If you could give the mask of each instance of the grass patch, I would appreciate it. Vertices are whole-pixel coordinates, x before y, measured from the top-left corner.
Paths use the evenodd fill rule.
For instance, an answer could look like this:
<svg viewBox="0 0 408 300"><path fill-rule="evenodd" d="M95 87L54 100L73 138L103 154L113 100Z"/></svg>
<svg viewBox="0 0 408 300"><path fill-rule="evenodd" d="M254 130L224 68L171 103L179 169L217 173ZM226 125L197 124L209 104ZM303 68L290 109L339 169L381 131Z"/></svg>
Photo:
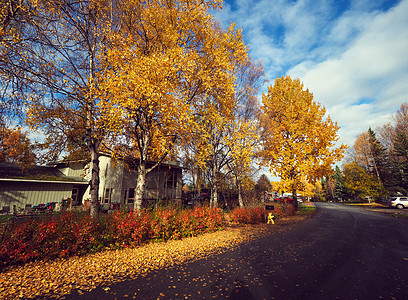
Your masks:
<svg viewBox="0 0 408 300"><path fill-rule="evenodd" d="M312 206L299 206L299 209L296 214L301 216L305 216L313 214L316 210L316 207Z"/></svg>

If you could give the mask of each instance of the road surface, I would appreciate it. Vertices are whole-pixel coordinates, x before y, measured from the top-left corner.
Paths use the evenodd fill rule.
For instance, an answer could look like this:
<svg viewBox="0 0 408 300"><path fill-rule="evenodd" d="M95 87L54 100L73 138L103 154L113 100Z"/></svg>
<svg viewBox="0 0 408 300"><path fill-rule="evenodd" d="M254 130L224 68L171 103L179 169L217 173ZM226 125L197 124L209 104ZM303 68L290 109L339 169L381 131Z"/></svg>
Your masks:
<svg viewBox="0 0 408 300"><path fill-rule="evenodd" d="M263 237L224 253L181 265L149 273L147 277L130 280L99 288L88 293L79 294L75 291L65 299L125 299L129 298L144 299L320 299L408 299L408 221L336 203L317 203L318 213L314 217L280 232Z"/></svg>

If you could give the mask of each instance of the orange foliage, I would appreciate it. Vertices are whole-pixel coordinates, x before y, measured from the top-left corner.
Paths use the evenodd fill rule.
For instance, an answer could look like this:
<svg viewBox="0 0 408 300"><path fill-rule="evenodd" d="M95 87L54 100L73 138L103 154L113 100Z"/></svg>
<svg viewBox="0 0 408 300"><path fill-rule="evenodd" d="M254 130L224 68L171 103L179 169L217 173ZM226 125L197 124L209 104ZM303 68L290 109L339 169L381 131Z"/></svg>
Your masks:
<svg viewBox="0 0 408 300"><path fill-rule="evenodd" d="M33 147L25 134L21 132L21 129L14 130L3 127L0 130L0 162L5 162L16 163L20 165L25 168L29 167L34 164L36 159L35 155L33 151Z"/></svg>

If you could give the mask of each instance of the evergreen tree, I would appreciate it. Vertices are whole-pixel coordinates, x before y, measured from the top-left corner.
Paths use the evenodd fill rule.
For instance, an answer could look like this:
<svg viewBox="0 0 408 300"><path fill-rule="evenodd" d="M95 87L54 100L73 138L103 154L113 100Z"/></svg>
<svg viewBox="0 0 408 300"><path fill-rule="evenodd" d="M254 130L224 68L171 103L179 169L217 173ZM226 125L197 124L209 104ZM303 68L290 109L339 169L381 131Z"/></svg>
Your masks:
<svg viewBox="0 0 408 300"><path fill-rule="evenodd" d="M404 194L408 194L408 136L403 132L398 132L394 140L394 148L391 155L392 157L390 161L393 176L391 183L393 187L393 192L400 192Z"/></svg>
<svg viewBox="0 0 408 300"><path fill-rule="evenodd" d="M258 180L255 186L255 189L262 192L269 191L272 189L272 186L270 181L266 175L264 174L262 174Z"/></svg>
<svg viewBox="0 0 408 300"><path fill-rule="evenodd" d="M376 137L375 132L369 127L368 133L370 148L372 159L371 174L377 177L379 183L385 186L389 186L390 174L388 159L386 153L386 149L382 146L380 142Z"/></svg>

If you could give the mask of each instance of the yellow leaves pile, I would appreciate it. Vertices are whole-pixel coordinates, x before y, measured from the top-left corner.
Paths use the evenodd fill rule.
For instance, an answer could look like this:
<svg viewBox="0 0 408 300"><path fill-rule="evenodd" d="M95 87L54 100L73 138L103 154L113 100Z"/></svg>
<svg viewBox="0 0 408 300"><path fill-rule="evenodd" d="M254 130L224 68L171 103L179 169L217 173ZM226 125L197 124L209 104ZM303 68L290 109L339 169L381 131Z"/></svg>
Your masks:
<svg viewBox="0 0 408 300"><path fill-rule="evenodd" d="M81 257L75 257L48 262L37 262L18 267L9 268L0 273L0 299L28 298L50 296L57 298L69 293L74 289L78 289L82 291L89 291L101 285L108 285L115 282L119 282L125 278L134 278L140 276L145 276L150 271L201 258L230 249L264 232L268 228L261 226L257 227L231 228L227 230L181 240L164 243L152 243L139 248L107 251Z"/></svg>

